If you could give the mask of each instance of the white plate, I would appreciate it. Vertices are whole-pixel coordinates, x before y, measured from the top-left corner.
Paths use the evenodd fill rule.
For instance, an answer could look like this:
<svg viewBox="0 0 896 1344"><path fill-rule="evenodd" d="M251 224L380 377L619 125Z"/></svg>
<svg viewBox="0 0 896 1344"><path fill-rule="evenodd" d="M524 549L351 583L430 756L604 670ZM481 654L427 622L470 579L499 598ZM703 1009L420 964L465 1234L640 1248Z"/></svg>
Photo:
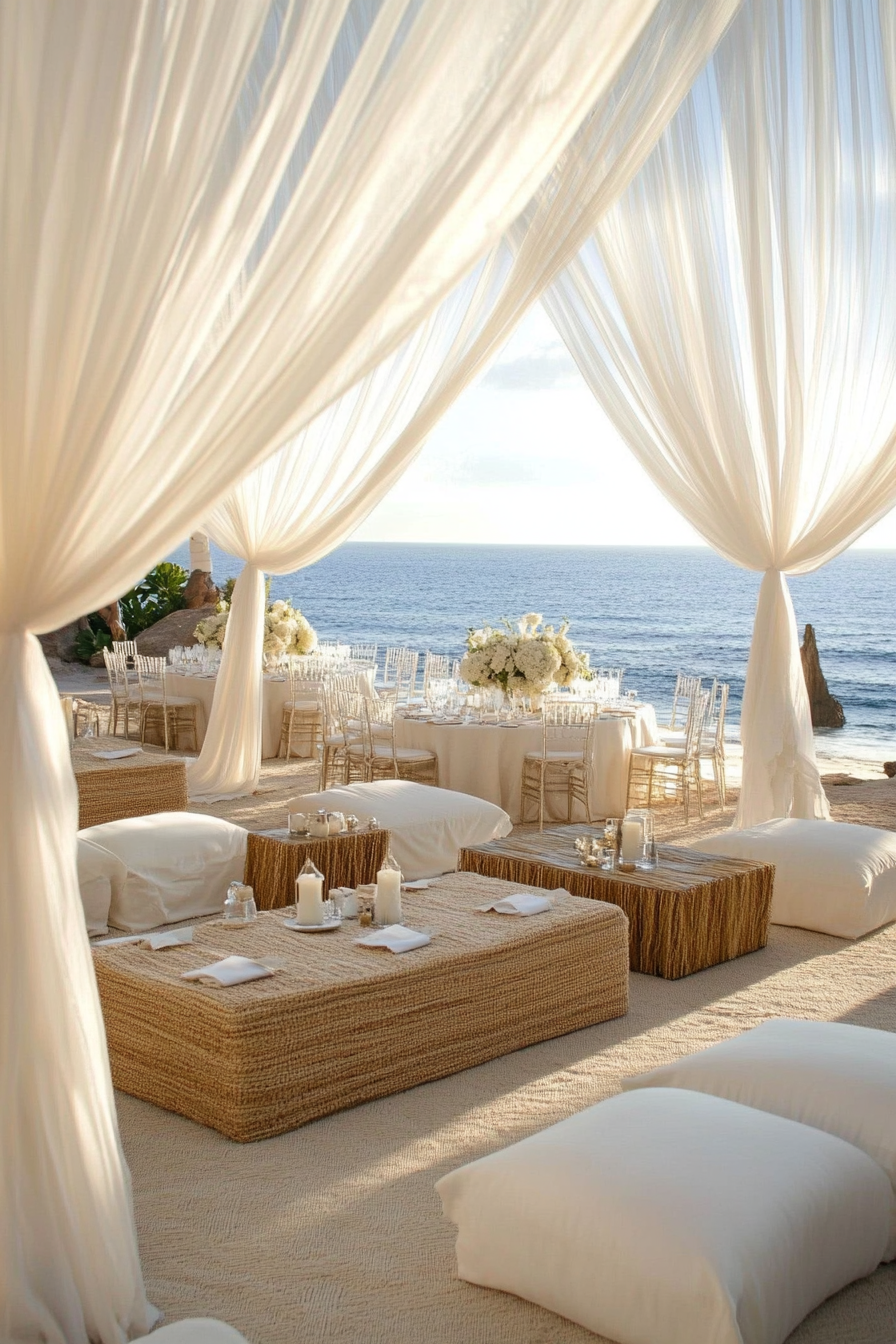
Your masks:
<svg viewBox="0 0 896 1344"><path fill-rule="evenodd" d="M305 933L317 933L327 931L332 931L340 926L342 921L341 917L336 917L321 924L317 924L308 926L298 924L295 919L287 919L283 921L284 927Z"/></svg>

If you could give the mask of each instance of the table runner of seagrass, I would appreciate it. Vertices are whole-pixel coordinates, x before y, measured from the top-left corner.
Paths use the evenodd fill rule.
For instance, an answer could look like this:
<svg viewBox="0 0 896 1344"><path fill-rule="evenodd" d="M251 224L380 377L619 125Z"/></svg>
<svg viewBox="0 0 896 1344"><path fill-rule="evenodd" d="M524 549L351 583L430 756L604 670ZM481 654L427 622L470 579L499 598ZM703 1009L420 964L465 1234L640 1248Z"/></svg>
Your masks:
<svg viewBox="0 0 896 1344"><path fill-rule="evenodd" d="M295 880L308 857L323 875L325 890L341 886L355 887L374 882L386 854L391 837L389 830L378 829L338 834L326 838L290 837L287 831L273 833L249 833L244 881L253 888L259 910L278 909L295 902Z"/></svg>
<svg viewBox="0 0 896 1344"><path fill-rule="evenodd" d="M79 793L79 830L111 821L168 811L185 811L188 804L185 760L142 750L138 754L114 760L96 758L93 752L122 750L140 745L119 737L106 736L75 741L72 750L72 765Z"/></svg>
<svg viewBox="0 0 896 1344"><path fill-rule="evenodd" d="M242 1142L274 1135L334 1111L453 1073L525 1046L623 1014L628 1009L627 922L618 907L559 894L551 912L529 917L477 913L474 906L524 888L466 874L455 874L402 898L406 925L432 933L429 946L401 955L354 945L361 932L353 920L334 932L309 935L285 930L279 912L264 912L253 926L232 931L216 921L196 926L193 943L153 953L136 944L95 948L95 961L115 1084L123 1090L211 1126ZM180 979L182 973L234 953L252 957L275 956L287 963L271 977L226 989Z"/></svg>
<svg viewBox="0 0 896 1344"><path fill-rule="evenodd" d="M541 887L565 886L573 894L618 904L629 918L631 970L675 979L766 946L774 876L774 865L707 854L672 846L658 846L658 868L629 873L585 867L573 845L577 835L602 835L599 829L577 824L524 832L459 851L459 869Z"/></svg>

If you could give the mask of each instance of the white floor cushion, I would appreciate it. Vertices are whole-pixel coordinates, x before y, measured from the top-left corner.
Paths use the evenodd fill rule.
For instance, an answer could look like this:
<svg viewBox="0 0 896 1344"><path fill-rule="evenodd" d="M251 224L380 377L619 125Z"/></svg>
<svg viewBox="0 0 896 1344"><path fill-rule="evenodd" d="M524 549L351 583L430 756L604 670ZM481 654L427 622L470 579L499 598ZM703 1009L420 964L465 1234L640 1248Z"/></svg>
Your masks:
<svg viewBox="0 0 896 1344"><path fill-rule="evenodd" d="M141 932L166 923L188 919L221 911L229 882L243 878L247 840L247 830L219 818L183 812L172 812L125 819L82 830L79 835L116 855L127 867L127 877L120 890L113 889L108 922L130 932Z"/></svg>
<svg viewBox="0 0 896 1344"><path fill-rule="evenodd" d="M731 830L693 843L692 847L701 851L738 858L758 859L776 865L771 921L854 939L896 919L896 832L853 824L789 818L768 822L746 830Z"/></svg>
<svg viewBox="0 0 896 1344"><path fill-rule="evenodd" d="M845 1024L777 1018L739 1036L622 1082L625 1089L672 1087L704 1092L810 1125L837 1136L863 1150L885 1170L896 1192L896 1037L894 1033ZM896 1258L896 1225L895 1221L885 1259Z"/></svg>
<svg viewBox="0 0 896 1344"><path fill-rule="evenodd" d="M248 1344L244 1336L227 1324L208 1318L197 1318L180 1321L153 1332L151 1338L153 1342L160 1341L164 1344Z"/></svg>
<svg viewBox="0 0 896 1344"><path fill-rule="evenodd" d="M513 826L507 813L493 803L467 794L401 780L346 785L293 800L292 808L307 812L324 808L358 816L363 821L375 816L381 827L392 831L392 850L406 881L432 877L457 869L457 852L461 847L483 843L509 834Z"/></svg>
<svg viewBox="0 0 896 1344"><path fill-rule="evenodd" d="M77 862L78 880L88 934L94 936L107 933L110 907L114 894L120 894L127 879L127 866L114 854L89 840L82 832L78 838Z"/></svg>
<svg viewBox="0 0 896 1344"><path fill-rule="evenodd" d="M876 1268L886 1246L893 1193L885 1173L861 1150L816 1129L700 1093L654 1088L621 1094L508 1148L451 1173L436 1184L447 1216L458 1225L457 1253L460 1278L521 1296L623 1344L779 1344L823 1299Z"/></svg>

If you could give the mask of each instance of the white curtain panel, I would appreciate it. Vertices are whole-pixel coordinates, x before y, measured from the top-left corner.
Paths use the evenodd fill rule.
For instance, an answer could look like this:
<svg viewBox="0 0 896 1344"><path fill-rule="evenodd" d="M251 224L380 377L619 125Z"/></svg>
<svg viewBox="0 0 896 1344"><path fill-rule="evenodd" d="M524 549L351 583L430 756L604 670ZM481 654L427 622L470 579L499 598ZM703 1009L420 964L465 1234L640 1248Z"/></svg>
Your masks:
<svg viewBox="0 0 896 1344"><path fill-rule="evenodd" d="M718 552L739 565L763 572L741 716L745 773L735 825L746 827L777 816L823 818L830 815L818 772L795 620L784 574L809 572L839 553L896 504L896 309L891 279L896 272L896 140L887 89L894 84L893 6L878 6L869 0L748 0L632 186L597 226L592 239L546 296L545 304L599 402L657 486Z"/></svg>
<svg viewBox="0 0 896 1344"><path fill-rule="evenodd" d="M257 788L261 764L263 597L262 570L284 574L310 564L337 547L377 505L416 456L433 426L500 348L532 302L583 243L596 220L636 174L735 13L740 0L661 0L625 63L561 159L507 235L399 350L234 490L204 524L217 544L248 563L233 594L233 609L208 729L199 759L188 767L190 794L195 801L244 796ZM243 609L252 603L254 625Z"/></svg>
<svg viewBox="0 0 896 1344"><path fill-rule="evenodd" d="M0 728L7 763L0 810L0 1181L0 1333L4 1338L109 1344L144 1332L152 1322L138 1263L127 1171L120 1149L102 1023L76 879L77 797L56 690L35 637L115 598L173 546L242 476L402 343L498 240L551 168L650 17L656 1L510 0L370 0L79 1L9 0L0 7ZM303 135L316 100L333 107L309 153Z"/></svg>

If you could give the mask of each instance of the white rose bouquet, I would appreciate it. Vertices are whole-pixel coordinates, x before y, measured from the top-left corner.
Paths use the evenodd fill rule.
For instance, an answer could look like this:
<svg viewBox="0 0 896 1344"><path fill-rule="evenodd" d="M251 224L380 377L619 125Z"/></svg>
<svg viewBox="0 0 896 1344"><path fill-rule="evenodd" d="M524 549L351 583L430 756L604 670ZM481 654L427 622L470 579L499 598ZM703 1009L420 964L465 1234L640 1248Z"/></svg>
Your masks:
<svg viewBox="0 0 896 1344"><path fill-rule="evenodd" d="M290 601L276 600L265 611L263 654L276 656L308 654L314 652L318 643L317 634L300 610L293 608ZM223 647L229 615L229 603L221 602L213 615L199 622L193 631L196 640L208 648L219 649Z"/></svg>
<svg viewBox="0 0 896 1344"><path fill-rule="evenodd" d="M505 619L501 630L488 626L468 632L467 652L461 663L460 674L471 685L500 688L511 695L542 695L552 684L566 686L580 677L590 677L587 654L578 653L567 636L568 622L564 622L557 633L552 626L544 626L542 615L528 612L518 622L515 628Z"/></svg>

